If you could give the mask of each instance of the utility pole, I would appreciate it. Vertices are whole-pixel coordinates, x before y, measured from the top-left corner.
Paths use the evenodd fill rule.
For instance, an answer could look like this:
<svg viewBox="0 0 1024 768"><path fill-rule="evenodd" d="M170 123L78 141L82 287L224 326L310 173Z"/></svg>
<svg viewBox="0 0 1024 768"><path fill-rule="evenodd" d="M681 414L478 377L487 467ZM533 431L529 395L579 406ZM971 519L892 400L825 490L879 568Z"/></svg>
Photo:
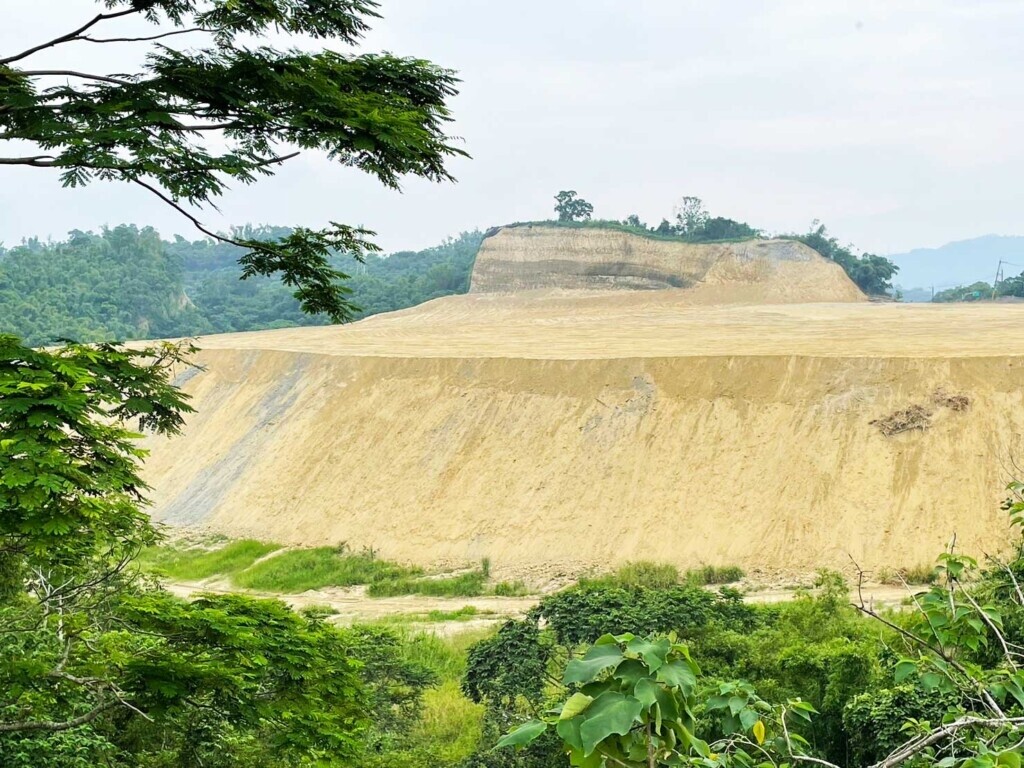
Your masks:
<svg viewBox="0 0 1024 768"><path fill-rule="evenodd" d="M993 284L991 299L994 301L996 297L997 289L1002 274L1002 270L1003 260L999 260L997 267L995 278Z"/></svg>

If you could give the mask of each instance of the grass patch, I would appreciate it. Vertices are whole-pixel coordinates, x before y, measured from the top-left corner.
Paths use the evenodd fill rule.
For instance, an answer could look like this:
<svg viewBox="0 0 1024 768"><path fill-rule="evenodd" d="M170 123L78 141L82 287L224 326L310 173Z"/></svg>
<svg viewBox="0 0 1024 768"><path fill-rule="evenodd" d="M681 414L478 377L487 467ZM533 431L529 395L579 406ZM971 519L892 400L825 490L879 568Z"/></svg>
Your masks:
<svg viewBox="0 0 1024 768"><path fill-rule="evenodd" d="M183 549L172 547L150 547L143 551L137 560L143 569L157 575L179 580L202 580L217 575L230 575L252 566L256 560L279 549L280 545L263 543L253 540L238 540L215 549L193 548Z"/></svg>
<svg viewBox="0 0 1024 768"><path fill-rule="evenodd" d="M466 606L455 611L449 611L433 610L427 613L427 620L434 622L465 621L480 615L480 611L474 606Z"/></svg>
<svg viewBox="0 0 1024 768"><path fill-rule="evenodd" d="M476 749L483 733L484 706L471 701L463 693L457 680L449 680L424 693L419 718L412 730L413 742L431 747L434 754L445 764L455 764L470 756Z"/></svg>
<svg viewBox="0 0 1024 768"><path fill-rule="evenodd" d="M718 566L707 565L687 571L684 581L688 586L704 586L730 584L741 580L745 576L745 572L738 566Z"/></svg>
<svg viewBox="0 0 1024 768"><path fill-rule="evenodd" d="M232 579L233 583L240 587L265 591L286 592L298 592L332 586L340 587L374 583L378 581L410 578L420 573L419 569L405 567L378 558L369 550L354 554L342 546L291 550L259 563L244 571L235 574Z"/></svg>
<svg viewBox="0 0 1024 768"><path fill-rule="evenodd" d="M403 654L408 661L420 664L433 672L443 682L459 682L466 670L468 647L483 637L492 635L492 630L484 633L470 631L463 634L473 637L469 644L457 638L442 638L428 632L414 632L408 629L398 629L402 641Z"/></svg>
<svg viewBox="0 0 1024 768"><path fill-rule="evenodd" d="M513 582L505 581L495 584L492 591L495 596L510 597L516 597L529 595L530 591L522 581L517 580Z"/></svg>
<svg viewBox="0 0 1024 768"><path fill-rule="evenodd" d="M528 591L522 582L500 582L489 591L490 561L485 558L478 569L459 574L444 576L427 576L421 568L405 566L379 558L372 549L352 553L346 546L292 549L261 560L266 555L281 549L281 545L242 539L214 549L197 547L183 548L162 546L148 549L139 558L142 568L156 575L179 580L201 580L217 575L227 577L235 587L269 592L294 593L327 587L367 586L371 597L414 595L442 597L472 597L490 594L505 596L526 595Z"/></svg>
<svg viewBox="0 0 1024 768"><path fill-rule="evenodd" d="M433 610L426 612L398 613L385 616L375 620L374 624L393 626L404 626L412 624L454 622L463 622L482 616L493 615L492 611L482 611L473 606L465 606L456 610L449 611Z"/></svg>
<svg viewBox="0 0 1024 768"><path fill-rule="evenodd" d="M368 594L373 597L385 597L405 595L419 595L443 597L472 597L484 594L486 579L483 570L476 570L450 577L438 578L424 578L413 575L406 575L375 581L369 584Z"/></svg>
<svg viewBox="0 0 1024 768"><path fill-rule="evenodd" d="M904 584L915 585L929 585L937 582L939 574L934 565L926 564L913 567L896 569L886 568L880 569L877 574L878 580L882 584L899 586Z"/></svg>
<svg viewBox="0 0 1024 768"><path fill-rule="evenodd" d="M657 563L652 561L633 561L625 564L612 573L598 577L581 579L579 584L589 586L645 587L659 589L669 588L680 583L680 575L678 569L670 564Z"/></svg>

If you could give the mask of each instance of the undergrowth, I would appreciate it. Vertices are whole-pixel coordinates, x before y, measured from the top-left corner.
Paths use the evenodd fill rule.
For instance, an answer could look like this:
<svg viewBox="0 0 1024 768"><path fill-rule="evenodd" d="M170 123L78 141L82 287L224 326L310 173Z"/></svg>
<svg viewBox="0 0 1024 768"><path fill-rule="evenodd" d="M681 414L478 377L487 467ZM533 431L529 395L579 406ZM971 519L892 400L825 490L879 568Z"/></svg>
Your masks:
<svg viewBox="0 0 1024 768"><path fill-rule="evenodd" d="M934 584L938 579L939 573L935 566L930 564L895 569L883 568L878 571L877 578L880 583L890 585L927 585Z"/></svg>
<svg viewBox="0 0 1024 768"><path fill-rule="evenodd" d="M651 561L633 561L622 565L614 572L595 577L587 577L580 580L581 585L596 587L636 587L665 588L676 585L680 582L680 574L677 568L670 564L658 563Z"/></svg>
<svg viewBox="0 0 1024 768"><path fill-rule="evenodd" d="M687 571L683 576L674 565L649 561L632 561L621 566L614 572L595 577L587 577L580 579L580 585L590 587L641 587L653 589L665 589L681 584L689 586L705 586L729 584L741 580L745 574L743 570L736 566L715 566L707 565Z"/></svg>
<svg viewBox="0 0 1024 768"><path fill-rule="evenodd" d="M281 545L264 543L253 540L238 540L216 549L192 548L181 548L161 546L148 548L141 553L137 561L144 569L157 575L179 580L202 580L217 575L229 576L252 566L256 560L279 549Z"/></svg>
<svg viewBox="0 0 1024 768"><path fill-rule="evenodd" d="M469 597L482 595L485 591L486 577L482 568L450 577L436 578L423 578L416 574L403 575L371 582L368 587L368 594L373 597L386 597L404 595L419 595L445 597Z"/></svg>
<svg viewBox="0 0 1024 768"><path fill-rule="evenodd" d="M739 566L720 566L707 565L694 569L688 570L685 575L685 584L692 586L707 586L729 584L739 581L744 578L745 572Z"/></svg>
<svg viewBox="0 0 1024 768"><path fill-rule="evenodd" d="M343 587L389 581L397 581L414 578L422 573L421 569L407 567L377 558L373 551L351 552L344 546L292 550L263 561L244 571L234 574L232 580L238 587L277 592L299 592L326 587Z"/></svg>
<svg viewBox="0 0 1024 768"><path fill-rule="evenodd" d="M529 594L523 582L502 581L489 588L490 562L485 558L478 569L455 575L427 575L422 568L403 565L379 558L371 548L354 553L345 546L292 549L261 559L282 549L281 545L242 540L229 543L217 549L183 548L164 546L149 548L138 559L144 570L165 578L196 581L218 576L228 578L235 587L268 592L293 593L330 587L367 586L370 597L413 595L444 597L472 597L490 594L501 596L519 596Z"/></svg>

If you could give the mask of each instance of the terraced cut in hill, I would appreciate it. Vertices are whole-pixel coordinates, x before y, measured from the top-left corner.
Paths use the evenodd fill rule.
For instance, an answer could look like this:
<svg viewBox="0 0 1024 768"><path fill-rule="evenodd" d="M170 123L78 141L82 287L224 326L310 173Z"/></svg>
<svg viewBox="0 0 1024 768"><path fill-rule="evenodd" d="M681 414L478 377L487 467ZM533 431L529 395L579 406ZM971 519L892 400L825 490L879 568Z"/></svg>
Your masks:
<svg viewBox="0 0 1024 768"><path fill-rule="evenodd" d="M719 286L737 303L706 304L708 283L688 289L601 292L558 289L517 294L479 293L443 299L345 327L320 327L203 338L198 360L206 370L182 372L181 380L198 410L179 439L153 442L146 474L155 487L157 518L287 543L373 546L385 557L431 566L492 559L495 569L527 575L646 558L690 567L700 563L742 565L749 573L846 567L852 557L867 568L912 566L931 561L956 532L959 546L976 553L998 551L1008 532L999 504L1009 468L1024 446L1024 306L839 303L774 303L749 281Z"/></svg>
<svg viewBox="0 0 1024 768"><path fill-rule="evenodd" d="M613 229L585 228L560 228L524 225L501 229L484 241L473 269L470 293L500 293L555 289L628 290L680 288L691 289L691 301L705 303L748 301L853 301L865 298L840 267L800 242L785 240L754 240L731 243L696 244L640 236Z"/></svg>

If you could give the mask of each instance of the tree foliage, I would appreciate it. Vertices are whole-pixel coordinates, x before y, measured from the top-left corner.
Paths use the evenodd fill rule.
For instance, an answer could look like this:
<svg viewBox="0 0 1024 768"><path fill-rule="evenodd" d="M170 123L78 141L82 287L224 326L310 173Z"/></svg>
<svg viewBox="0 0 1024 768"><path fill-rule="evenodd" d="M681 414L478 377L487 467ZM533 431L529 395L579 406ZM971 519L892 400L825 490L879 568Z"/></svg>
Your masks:
<svg viewBox="0 0 1024 768"><path fill-rule="evenodd" d="M348 275L331 263L330 254L341 251L360 259L377 250L368 230L336 223L319 230L300 228L278 238L223 236L204 227L196 211L225 193L230 182L249 184L274 173L284 163L306 150L324 152L330 159L370 174L388 187L398 188L402 176L413 175L437 181L452 179L444 164L452 157L464 154L445 133L450 116L445 102L457 92L454 73L423 60L383 54L344 54L327 47L319 51L278 50L260 41L268 34L319 39L334 47L355 47L378 14L374 0L265 0L258 2L217 0L105 0L106 10L64 35L0 57L0 141L30 142L30 153L0 157L0 164L58 169L63 185L76 188L97 180L133 183L179 210L208 236L241 247L242 276L275 275L291 290L305 313L323 313L336 321L351 319L355 310L343 281ZM145 46L148 53L138 71L125 74L79 71L74 68L34 69L29 62L39 52L69 56L80 43ZM157 27L154 35L125 38L96 36L111 20L135 16Z"/></svg>
<svg viewBox="0 0 1024 768"><path fill-rule="evenodd" d="M836 238L829 234L824 224L815 220L807 234L790 236L809 246L825 257L839 264L859 288L867 294L879 296L892 292L892 279L899 270L898 266L884 257L868 253L864 253L858 256L847 246L842 246Z"/></svg>
<svg viewBox="0 0 1024 768"><path fill-rule="evenodd" d="M590 220L593 212L593 206L578 196L577 192L573 190L561 191L555 196L556 204L554 209L558 216L558 220L562 222L585 221Z"/></svg>

